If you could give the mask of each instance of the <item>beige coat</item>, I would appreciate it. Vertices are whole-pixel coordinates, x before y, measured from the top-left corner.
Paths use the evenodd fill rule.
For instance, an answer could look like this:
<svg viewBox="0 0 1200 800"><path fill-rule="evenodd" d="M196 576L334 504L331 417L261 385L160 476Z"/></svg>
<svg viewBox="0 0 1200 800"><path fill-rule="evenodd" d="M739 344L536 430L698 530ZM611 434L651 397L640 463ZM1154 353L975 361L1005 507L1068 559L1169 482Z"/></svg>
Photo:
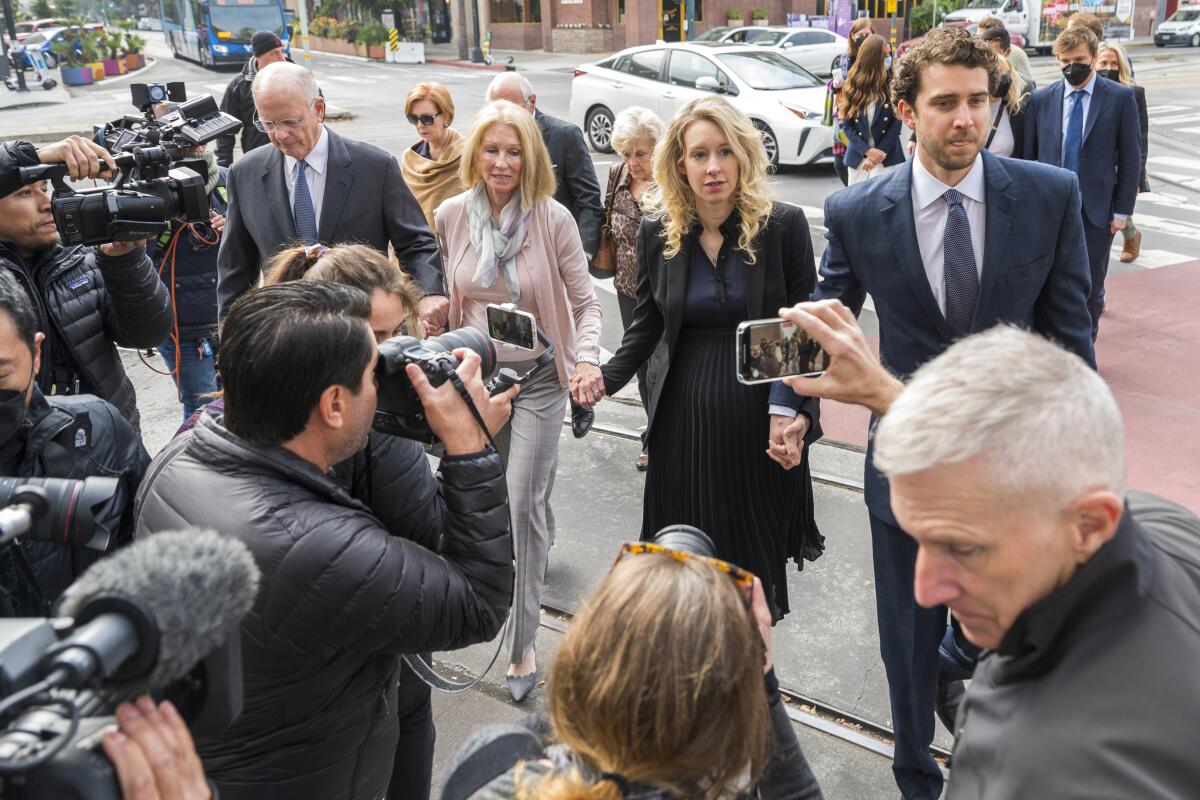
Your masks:
<svg viewBox="0 0 1200 800"><path fill-rule="evenodd" d="M517 268L528 273L535 287L536 320L553 345L560 386L566 390L578 355L600 356L599 337L601 326L601 307L591 283L577 225L567 209L551 197L536 203L527 226L526 239L518 256ZM474 269L475 259L468 222L469 191L445 200L435 214L435 228L442 251L446 284L450 298L449 327L453 329L462 326L463 298L457 287L456 272L460 269Z"/></svg>

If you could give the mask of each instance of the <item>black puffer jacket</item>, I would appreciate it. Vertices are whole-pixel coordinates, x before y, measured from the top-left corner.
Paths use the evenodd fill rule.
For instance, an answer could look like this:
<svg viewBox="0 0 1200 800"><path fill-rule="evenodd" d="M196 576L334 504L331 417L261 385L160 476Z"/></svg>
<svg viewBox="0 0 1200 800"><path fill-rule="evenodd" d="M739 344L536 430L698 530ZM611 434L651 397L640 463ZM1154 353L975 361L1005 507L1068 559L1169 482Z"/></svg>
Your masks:
<svg viewBox="0 0 1200 800"><path fill-rule="evenodd" d="M110 257L93 247L55 247L39 252L27 262L11 243L0 242L0 265L17 276L35 303L40 329L47 335L42 350L42 363L37 384L46 395L92 393L113 404L138 432L140 428L135 392L114 345L135 348L155 347L167 337L174 322L169 295L141 246L126 255Z"/></svg>
<svg viewBox="0 0 1200 800"><path fill-rule="evenodd" d="M242 624L245 708L237 721L216 740L197 743L208 774L218 784L223 798L340 800L380 798L388 787L398 733L395 706L399 654L460 647L495 636L512 601L512 549L505 484L499 456L493 452L442 459L442 497L429 477L414 479L412 503L394 502L393 509L442 516L440 557L410 540L390 535L380 520L332 479L286 449L252 446L227 431L220 420L203 414L193 431L178 438L156 458L139 494L135 535L197 523L240 538L250 547L264 575L255 607ZM390 483L385 475L362 476L378 490ZM411 472L416 477L422 456L414 449ZM410 470L398 465L393 474L397 479Z"/></svg>
<svg viewBox="0 0 1200 800"><path fill-rule="evenodd" d="M133 497L151 460L137 435L113 405L91 395L46 398L35 388L24 425L13 438L0 449L0 472L7 476L81 479L92 476L120 479L116 501L95 518L97 529L108 535L107 552L132 540ZM100 557L102 551L50 543L16 540L0 557L0 584L10 593L8 597L0 596L0 616L45 616L50 606L83 569ZM30 585L29 576L21 566L22 559L29 567L36 585Z"/></svg>

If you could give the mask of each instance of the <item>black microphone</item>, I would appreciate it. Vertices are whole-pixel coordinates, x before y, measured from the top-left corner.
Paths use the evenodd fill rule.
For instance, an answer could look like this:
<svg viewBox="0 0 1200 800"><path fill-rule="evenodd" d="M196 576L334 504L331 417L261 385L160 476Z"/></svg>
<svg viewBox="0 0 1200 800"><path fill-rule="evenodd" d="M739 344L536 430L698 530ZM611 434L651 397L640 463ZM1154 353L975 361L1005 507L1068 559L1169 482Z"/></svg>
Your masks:
<svg viewBox="0 0 1200 800"><path fill-rule="evenodd" d="M90 566L60 599L59 612L75 619L75 632L49 650L42 667L55 687L80 688L99 677L106 688L119 692L139 692L162 688L186 675L204 656L238 634L237 626L253 605L261 576L249 549L238 539L200 529L156 533Z"/></svg>

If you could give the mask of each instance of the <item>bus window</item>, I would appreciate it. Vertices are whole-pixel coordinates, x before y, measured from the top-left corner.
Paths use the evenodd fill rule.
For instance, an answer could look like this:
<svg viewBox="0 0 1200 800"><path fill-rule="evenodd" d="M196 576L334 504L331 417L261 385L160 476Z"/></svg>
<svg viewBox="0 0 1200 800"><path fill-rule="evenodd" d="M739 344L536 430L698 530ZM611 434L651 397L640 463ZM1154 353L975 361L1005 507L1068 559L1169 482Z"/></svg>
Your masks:
<svg viewBox="0 0 1200 800"><path fill-rule="evenodd" d="M273 31L282 38L284 34L284 22L279 0L213 0L208 7L214 37L223 42L250 43L254 33L259 30Z"/></svg>
<svg viewBox="0 0 1200 800"><path fill-rule="evenodd" d="M162 7L162 17L165 22L179 24L181 20L178 4L177 0L163 0Z"/></svg>

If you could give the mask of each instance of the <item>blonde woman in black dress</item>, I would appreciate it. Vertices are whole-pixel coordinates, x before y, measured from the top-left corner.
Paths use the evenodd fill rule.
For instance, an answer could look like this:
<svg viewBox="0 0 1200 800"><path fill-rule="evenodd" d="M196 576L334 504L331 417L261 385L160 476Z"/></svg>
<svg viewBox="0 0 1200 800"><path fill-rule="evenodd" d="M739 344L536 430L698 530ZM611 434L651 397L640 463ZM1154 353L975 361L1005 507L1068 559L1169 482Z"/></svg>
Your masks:
<svg viewBox="0 0 1200 800"><path fill-rule="evenodd" d="M649 402L648 445L650 456L644 502L642 538L650 538L663 526L678 523L695 525L712 537L719 557L751 571L761 579L776 622L789 611L785 567L787 560L814 560L824 547L815 523L806 446L821 436L817 400L799 397L782 383L745 386L735 379L735 329L744 320L776 316L780 308L809 298L817 277L808 225L800 208L774 201L767 179L767 159L759 134L748 117L719 96L695 99L677 111L653 156L655 187L643 200L644 219L638 231L637 307L618 351L603 369L605 395L619 391L651 355L656 369ZM581 405L594 405L600 397L580 386L572 395Z"/></svg>

